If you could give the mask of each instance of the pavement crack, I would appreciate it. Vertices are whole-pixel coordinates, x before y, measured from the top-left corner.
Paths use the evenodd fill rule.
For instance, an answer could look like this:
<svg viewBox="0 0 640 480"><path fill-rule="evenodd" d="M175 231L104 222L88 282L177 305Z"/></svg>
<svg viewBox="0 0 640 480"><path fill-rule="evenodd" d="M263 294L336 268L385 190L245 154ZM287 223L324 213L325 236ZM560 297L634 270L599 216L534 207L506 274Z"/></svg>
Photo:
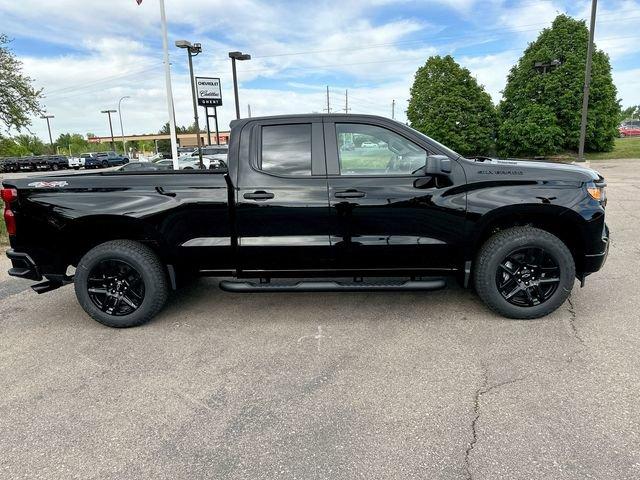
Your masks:
<svg viewBox="0 0 640 480"><path fill-rule="evenodd" d="M480 399L482 395L486 390L488 382L488 371L486 366L483 366L482 383L474 392L474 415L471 426L472 437L465 452L465 468L467 479L472 480L473 476L472 475L470 463L470 456L478 440L478 436L476 427L480 416Z"/></svg>
<svg viewBox="0 0 640 480"><path fill-rule="evenodd" d="M481 399L483 395L499 388L522 381L529 377L524 376L501 382L490 386L488 384L488 370L486 366L483 365L482 382L475 391L473 403L474 407L474 416L471 425L471 429L472 437L465 452L465 464L466 478L469 480L473 480L470 462L470 457L478 440L477 424L480 417Z"/></svg>
<svg viewBox="0 0 640 480"><path fill-rule="evenodd" d="M577 318L577 314L573 303L570 294L567 299L568 305L568 310L570 314L570 317L568 322L573 336L581 345L585 345L584 339L581 336L579 332L576 324Z"/></svg>

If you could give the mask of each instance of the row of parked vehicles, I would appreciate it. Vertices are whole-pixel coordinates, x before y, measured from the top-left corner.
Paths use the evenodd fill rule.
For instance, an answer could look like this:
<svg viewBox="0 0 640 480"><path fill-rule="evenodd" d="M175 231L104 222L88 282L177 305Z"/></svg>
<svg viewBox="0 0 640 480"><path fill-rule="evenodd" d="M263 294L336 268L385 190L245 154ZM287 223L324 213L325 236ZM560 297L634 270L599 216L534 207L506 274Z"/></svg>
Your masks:
<svg viewBox="0 0 640 480"><path fill-rule="evenodd" d="M173 159L160 153L148 158L130 162L118 169L124 171L148 171L173 170ZM216 145L212 146L207 146L202 148L202 168L209 170L219 170L227 168L228 145ZM201 169L198 149L181 153L178 158L179 170L196 170Z"/></svg>
<svg viewBox="0 0 640 480"><path fill-rule="evenodd" d="M116 167L126 171L145 171L168 170L173 169L173 159L162 154L157 154L149 158L143 158L134 161L113 151L84 153L78 157L68 157L60 155L49 155L14 157L0 158L0 172L12 172L29 171L75 169L85 168L90 169ZM203 169L225 169L228 150L228 145L204 146L202 150L203 160ZM179 156L179 169L184 170L196 170L200 168L199 154L197 150L187 150Z"/></svg>
<svg viewBox="0 0 640 480"><path fill-rule="evenodd" d="M38 171L39 170L60 170L70 168L67 157L58 155L42 155L38 156L8 157L0 158L0 172Z"/></svg>

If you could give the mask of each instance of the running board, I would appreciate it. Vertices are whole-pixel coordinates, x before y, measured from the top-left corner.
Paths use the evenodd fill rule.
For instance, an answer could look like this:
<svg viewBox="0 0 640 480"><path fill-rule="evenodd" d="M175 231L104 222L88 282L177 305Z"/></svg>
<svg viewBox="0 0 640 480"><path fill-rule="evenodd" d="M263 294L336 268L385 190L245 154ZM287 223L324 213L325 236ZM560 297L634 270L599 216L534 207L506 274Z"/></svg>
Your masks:
<svg viewBox="0 0 640 480"><path fill-rule="evenodd" d="M379 291L424 291L437 290L446 287L446 280L443 278L433 278L425 280L393 281L369 283L364 282L336 281L303 281L292 284L280 284L245 282L235 281L221 281L219 285L222 290L229 292L238 292L242 293L253 292L330 292Z"/></svg>

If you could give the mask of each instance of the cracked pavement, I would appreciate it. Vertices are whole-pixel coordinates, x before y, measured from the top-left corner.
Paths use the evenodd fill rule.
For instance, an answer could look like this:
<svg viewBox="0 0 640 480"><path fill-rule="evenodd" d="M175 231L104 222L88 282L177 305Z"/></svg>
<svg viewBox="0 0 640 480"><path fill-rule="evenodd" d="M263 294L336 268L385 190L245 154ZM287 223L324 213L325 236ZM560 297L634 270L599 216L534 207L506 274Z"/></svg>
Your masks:
<svg viewBox="0 0 640 480"><path fill-rule="evenodd" d="M612 247L605 270L588 278L584 289L576 282L570 301L547 318L530 321L507 320L490 313L472 292L456 288L430 293L269 294L240 295L220 292L214 279L204 279L178 293L154 322L136 329L111 330L87 318L77 304L71 286L39 297L28 289L28 284L0 275L0 478L118 479L122 478L311 479L633 479L640 478L640 249L640 161L592 162L609 181L608 222L612 231Z"/></svg>

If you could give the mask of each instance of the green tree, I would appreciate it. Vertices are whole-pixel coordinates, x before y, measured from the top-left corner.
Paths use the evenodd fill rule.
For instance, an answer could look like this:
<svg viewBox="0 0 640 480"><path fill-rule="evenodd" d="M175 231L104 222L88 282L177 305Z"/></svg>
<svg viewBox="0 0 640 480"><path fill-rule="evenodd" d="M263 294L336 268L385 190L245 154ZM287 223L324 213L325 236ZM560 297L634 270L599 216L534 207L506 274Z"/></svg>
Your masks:
<svg viewBox="0 0 640 480"><path fill-rule="evenodd" d="M0 136L0 157L12 157L26 155L30 152L24 147L15 142L12 138L9 138Z"/></svg>
<svg viewBox="0 0 640 480"><path fill-rule="evenodd" d="M493 149L497 121L495 109L489 95L471 74L469 70L458 65L452 57L448 55L444 57L432 55L416 73L411 92L407 115L412 127L432 137L464 155L489 154Z"/></svg>
<svg viewBox="0 0 640 480"><path fill-rule="evenodd" d="M551 27L543 30L535 41L528 46L516 65L510 70L499 111L502 126L499 131L498 147L500 154L513 155L542 155L567 150L577 150L579 142L585 64L588 38L588 30L585 23L562 14L557 16ZM586 151L610 151L613 147L620 108L616 98L617 92L612 80L609 58L603 51L594 48L587 130ZM515 128L517 122L521 127Z"/></svg>
<svg viewBox="0 0 640 480"><path fill-rule="evenodd" d="M22 73L22 62L17 59L8 47L10 41L6 35L0 33L0 122L3 126L5 131L15 130L20 131L31 124L30 116L42 113L40 102L41 96L41 90L36 90L32 85L33 80Z"/></svg>
<svg viewBox="0 0 640 480"><path fill-rule="evenodd" d="M36 155L41 155L45 153L50 153L50 148L43 143L39 138L33 135L22 134L14 137L14 142L24 149L27 154Z"/></svg>
<svg viewBox="0 0 640 480"><path fill-rule="evenodd" d="M620 123L626 120L635 119L640 119L640 105L634 105L621 110L619 118Z"/></svg>

